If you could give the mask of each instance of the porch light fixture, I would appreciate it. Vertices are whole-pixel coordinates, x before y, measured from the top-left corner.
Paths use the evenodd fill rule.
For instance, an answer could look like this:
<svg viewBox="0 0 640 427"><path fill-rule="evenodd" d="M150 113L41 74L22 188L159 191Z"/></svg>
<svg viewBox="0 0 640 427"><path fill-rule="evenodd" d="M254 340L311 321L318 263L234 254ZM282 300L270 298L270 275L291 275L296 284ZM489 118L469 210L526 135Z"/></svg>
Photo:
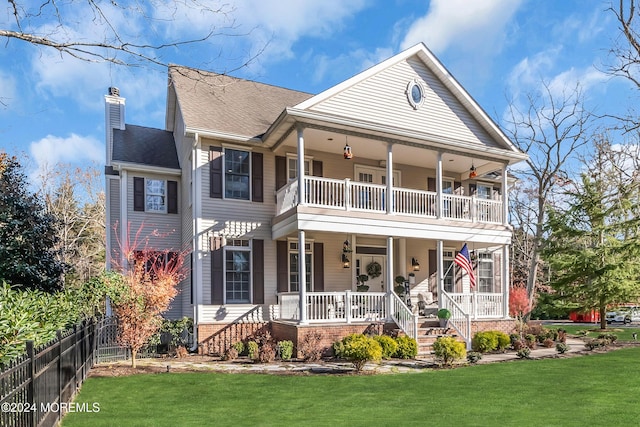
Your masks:
<svg viewBox="0 0 640 427"><path fill-rule="evenodd" d="M472 163L469 174L469 178L473 178L477 177L477 172L475 167L473 163Z"/></svg>
<svg viewBox="0 0 640 427"><path fill-rule="evenodd" d="M415 271L419 271L420 269L420 265L418 261L414 258L412 258L411 263L414 272Z"/></svg>
<svg viewBox="0 0 640 427"><path fill-rule="evenodd" d="M344 157L344 159L350 160L353 156L351 148L348 144L348 137L345 137Z"/></svg>
<svg viewBox="0 0 640 427"><path fill-rule="evenodd" d="M343 253L348 253L352 252L349 240L345 240L343 244Z"/></svg>
<svg viewBox="0 0 640 427"><path fill-rule="evenodd" d="M342 256L342 260L343 268L350 268L350 261L346 255L346 254L343 253Z"/></svg>

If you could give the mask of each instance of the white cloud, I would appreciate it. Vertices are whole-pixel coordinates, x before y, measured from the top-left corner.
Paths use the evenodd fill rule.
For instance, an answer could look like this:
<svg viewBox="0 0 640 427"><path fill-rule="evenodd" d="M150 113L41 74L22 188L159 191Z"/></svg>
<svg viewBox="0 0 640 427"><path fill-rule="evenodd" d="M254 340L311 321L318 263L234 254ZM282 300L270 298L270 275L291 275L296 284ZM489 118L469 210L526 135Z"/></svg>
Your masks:
<svg viewBox="0 0 640 427"><path fill-rule="evenodd" d="M49 169L60 163L67 164L103 163L105 149L103 144L93 137L72 134L67 138L50 135L30 144L30 157L35 163L36 170L31 176L40 174L44 171Z"/></svg>
<svg viewBox="0 0 640 427"><path fill-rule="evenodd" d="M17 92L17 82L14 76L1 70L0 71L0 80L2 83L2 90L0 93L0 113L11 108L16 108L15 106L18 101Z"/></svg>
<svg viewBox="0 0 640 427"><path fill-rule="evenodd" d="M487 0L479 1L457 0L431 0L428 13L416 20L410 27L400 47L404 49L423 41L436 54L441 53L451 46L470 52L482 53L492 56L499 52L507 37L505 29L523 0Z"/></svg>
<svg viewBox="0 0 640 427"><path fill-rule="evenodd" d="M392 56L395 53L389 48L377 48L374 52L370 52L363 49L354 50L345 54L333 57L325 55L320 55L315 58L313 78L314 84L322 81L343 80L345 75L350 73L363 71Z"/></svg>

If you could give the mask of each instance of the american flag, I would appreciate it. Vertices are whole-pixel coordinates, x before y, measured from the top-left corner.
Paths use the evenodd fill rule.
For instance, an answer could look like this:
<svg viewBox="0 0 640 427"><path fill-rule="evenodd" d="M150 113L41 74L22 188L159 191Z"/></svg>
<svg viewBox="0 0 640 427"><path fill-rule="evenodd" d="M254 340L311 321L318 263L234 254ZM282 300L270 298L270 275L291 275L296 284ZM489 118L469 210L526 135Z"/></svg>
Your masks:
<svg viewBox="0 0 640 427"><path fill-rule="evenodd" d="M458 254L455 256L454 262L468 273L469 277L470 283L471 288L475 287L476 283L476 279L466 243L465 243Z"/></svg>

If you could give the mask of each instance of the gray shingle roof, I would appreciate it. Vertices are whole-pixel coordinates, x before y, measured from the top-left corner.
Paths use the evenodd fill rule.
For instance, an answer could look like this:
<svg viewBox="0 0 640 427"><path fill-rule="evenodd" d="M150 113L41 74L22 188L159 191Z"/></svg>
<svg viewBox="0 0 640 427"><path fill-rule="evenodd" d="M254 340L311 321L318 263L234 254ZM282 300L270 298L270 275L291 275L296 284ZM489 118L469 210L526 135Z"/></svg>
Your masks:
<svg viewBox="0 0 640 427"><path fill-rule="evenodd" d="M179 169L180 167L177 155L173 134L167 131L139 126L131 125L127 124L125 130L114 129L113 134L113 162L119 161L146 165L150 166Z"/></svg>
<svg viewBox="0 0 640 427"><path fill-rule="evenodd" d="M171 80L175 88L178 104L183 116L187 128L199 129L252 137L258 137L265 133L269 127L283 111L287 107L291 107L314 96L310 94L256 82L179 66L171 66L169 71Z"/></svg>

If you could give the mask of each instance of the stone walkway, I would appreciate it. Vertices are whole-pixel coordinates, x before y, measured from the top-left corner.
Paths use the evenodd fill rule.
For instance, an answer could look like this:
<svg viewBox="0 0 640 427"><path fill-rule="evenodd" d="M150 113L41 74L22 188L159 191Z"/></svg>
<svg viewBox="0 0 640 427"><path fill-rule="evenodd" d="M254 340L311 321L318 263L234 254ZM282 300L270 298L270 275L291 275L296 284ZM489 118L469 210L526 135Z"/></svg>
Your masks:
<svg viewBox="0 0 640 427"><path fill-rule="evenodd" d="M328 374L353 373L353 368L350 363L342 361L325 361L317 363L293 362L276 362L267 364L253 363L240 359L230 362L214 360L204 361L195 359L202 359L201 356L180 359L170 358L139 359L136 364L143 370L153 369L157 372L164 371L204 371L242 373L263 373L284 374L307 373ZM364 371L370 373L388 374L393 373L408 373L424 371L438 366L433 356L414 360L395 360L383 361L379 364L369 363L365 366ZM495 363L519 359L515 351L509 351L504 353L498 353L484 354L479 364ZM531 352L530 359L561 357L554 348L539 347ZM570 348L566 354L573 355L584 351L584 341L568 337L567 342ZM95 366L99 369L111 369L130 365L130 360L113 363L106 363Z"/></svg>

